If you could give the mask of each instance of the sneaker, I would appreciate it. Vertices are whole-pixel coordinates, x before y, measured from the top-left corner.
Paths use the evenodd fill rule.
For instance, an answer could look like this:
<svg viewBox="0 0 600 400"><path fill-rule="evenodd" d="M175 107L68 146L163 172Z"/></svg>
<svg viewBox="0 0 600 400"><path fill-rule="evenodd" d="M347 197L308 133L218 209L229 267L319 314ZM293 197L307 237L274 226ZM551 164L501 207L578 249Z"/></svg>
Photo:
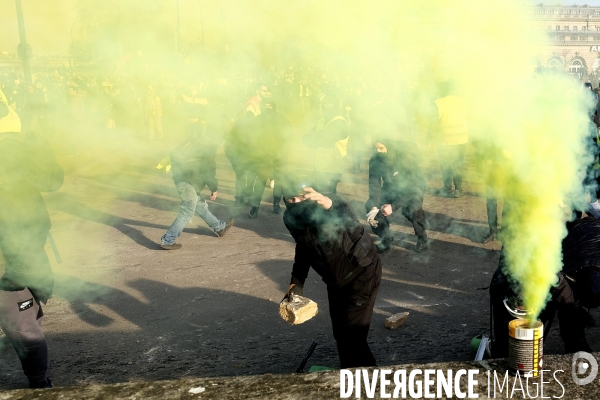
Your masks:
<svg viewBox="0 0 600 400"><path fill-rule="evenodd" d="M418 252L422 252L429 249L428 239L419 237L416 246L416 251Z"/></svg>
<svg viewBox="0 0 600 400"><path fill-rule="evenodd" d="M258 213L259 209L260 208L256 206L252 206L252 207L249 213L249 217L254 219L257 218Z"/></svg>
<svg viewBox="0 0 600 400"><path fill-rule="evenodd" d="M600 203L598 199L597 201L590 203L590 204L594 210L600 212Z"/></svg>
<svg viewBox="0 0 600 400"><path fill-rule="evenodd" d="M377 245L377 252L382 253L391 249L394 238L390 237L389 238L385 238L380 241Z"/></svg>
<svg viewBox="0 0 600 400"><path fill-rule="evenodd" d="M224 228L219 231L216 232L216 234L220 237L224 237L227 232L233 225L234 221L234 218L230 218L226 223Z"/></svg>
<svg viewBox="0 0 600 400"><path fill-rule="evenodd" d="M454 191L445 187L443 187L441 188L436 190L435 193L436 196L445 197L453 197L454 195Z"/></svg>
<svg viewBox="0 0 600 400"><path fill-rule="evenodd" d="M274 213L278 215L282 213L282 209L280 205L279 204L275 204L274 203L273 208Z"/></svg>
<svg viewBox="0 0 600 400"><path fill-rule="evenodd" d="M456 189L458 190L454 190L453 194L452 194L454 198L459 198L463 197L463 193L462 189Z"/></svg>
<svg viewBox="0 0 600 400"><path fill-rule="evenodd" d="M46 381L38 382L30 382L29 384L29 388L34 389L49 388L53 388L51 380L48 378L47 377Z"/></svg>
<svg viewBox="0 0 600 400"><path fill-rule="evenodd" d="M484 244L488 243L492 241L496 241L497 240L497 236L496 232L491 231L482 239L481 243Z"/></svg>
<svg viewBox="0 0 600 400"><path fill-rule="evenodd" d="M182 245L178 243L174 243L170 245L166 244L161 244L161 248L167 250L177 250L183 247L182 246Z"/></svg>

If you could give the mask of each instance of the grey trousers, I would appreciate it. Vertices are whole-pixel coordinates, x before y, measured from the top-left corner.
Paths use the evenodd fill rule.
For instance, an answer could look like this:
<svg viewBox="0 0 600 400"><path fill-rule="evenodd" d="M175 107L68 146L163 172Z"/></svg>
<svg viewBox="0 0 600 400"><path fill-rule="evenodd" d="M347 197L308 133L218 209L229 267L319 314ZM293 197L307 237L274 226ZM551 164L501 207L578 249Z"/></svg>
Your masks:
<svg viewBox="0 0 600 400"><path fill-rule="evenodd" d="M42 330L42 319L43 314L40 306L34 298L28 288L20 291L0 291L0 326L16 352L21 362L23 370L29 381L30 385L47 381L48 359L46 340Z"/></svg>

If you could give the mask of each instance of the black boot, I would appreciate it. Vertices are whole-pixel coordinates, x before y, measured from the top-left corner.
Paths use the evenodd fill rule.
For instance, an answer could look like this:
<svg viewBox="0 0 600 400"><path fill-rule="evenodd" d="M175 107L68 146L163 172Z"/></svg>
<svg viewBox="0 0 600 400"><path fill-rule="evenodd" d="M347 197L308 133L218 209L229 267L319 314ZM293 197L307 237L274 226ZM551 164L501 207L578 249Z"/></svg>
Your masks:
<svg viewBox="0 0 600 400"><path fill-rule="evenodd" d="M429 246L427 237L419 237L417 241L416 247L416 251L419 252L421 252L429 249Z"/></svg>
<svg viewBox="0 0 600 400"><path fill-rule="evenodd" d="M392 244L394 240L394 238L390 236L391 237L386 237L384 238L377 244L377 248L378 252L382 253L392 248Z"/></svg>

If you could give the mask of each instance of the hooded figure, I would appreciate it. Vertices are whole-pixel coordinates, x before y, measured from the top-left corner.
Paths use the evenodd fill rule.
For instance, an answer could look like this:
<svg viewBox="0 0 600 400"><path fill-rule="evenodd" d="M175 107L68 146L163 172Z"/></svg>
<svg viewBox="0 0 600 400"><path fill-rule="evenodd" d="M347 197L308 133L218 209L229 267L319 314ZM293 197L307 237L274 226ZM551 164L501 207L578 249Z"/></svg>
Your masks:
<svg viewBox="0 0 600 400"><path fill-rule="evenodd" d="M334 337L336 341L340 360L341 368L349 368L375 365L376 361L367 344L367 338L375 301L381 278L381 263L371 238L357 219L348 203L338 196L330 193L337 182L324 176L316 182L314 176L296 176L287 174L284 184L284 198L287 206L283 219L287 228L296 242L295 255L290 286L285 296L302 295L304 283L311 267L319 274L327 286L330 314Z"/></svg>
<svg viewBox="0 0 600 400"><path fill-rule="evenodd" d="M21 362L23 370L29 381L30 388L52 387L47 375L48 363L47 346L41 326L43 314L41 304L45 304L53 293L54 279L50 263L44 249L51 225L48 212L40 192L58 190L63 182L63 169L57 164L54 154L48 143L43 138L30 134L22 134L18 117L3 100L0 100L0 193L0 247L5 263L5 272L0 279L0 326L16 351Z"/></svg>
<svg viewBox="0 0 600 400"><path fill-rule="evenodd" d="M369 161L369 198L365 205L367 213L367 221L371 226L373 232L383 239L377 246L379 251L385 251L391 248L394 239L389 228L390 223L387 217L401 208L402 213L413 225L414 231L418 238L416 246L416 251L422 251L428 249L425 214L422 207L426 182L419 167L420 155L417 147L414 143L405 141L400 142L378 137L375 141L375 151Z"/></svg>

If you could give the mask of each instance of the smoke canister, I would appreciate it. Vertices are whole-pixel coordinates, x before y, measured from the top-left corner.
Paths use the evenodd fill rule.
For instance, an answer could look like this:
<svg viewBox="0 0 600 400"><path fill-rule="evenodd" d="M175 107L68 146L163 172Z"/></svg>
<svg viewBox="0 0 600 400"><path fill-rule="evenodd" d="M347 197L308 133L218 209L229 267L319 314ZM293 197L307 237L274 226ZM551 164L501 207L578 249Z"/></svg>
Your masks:
<svg viewBox="0 0 600 400"><path fill-rule="evenodd" d="M509 368L527 376L538 377L543 363L543 323L540 321L534 321L527 319L517 319L509 322Z"/></svg>

